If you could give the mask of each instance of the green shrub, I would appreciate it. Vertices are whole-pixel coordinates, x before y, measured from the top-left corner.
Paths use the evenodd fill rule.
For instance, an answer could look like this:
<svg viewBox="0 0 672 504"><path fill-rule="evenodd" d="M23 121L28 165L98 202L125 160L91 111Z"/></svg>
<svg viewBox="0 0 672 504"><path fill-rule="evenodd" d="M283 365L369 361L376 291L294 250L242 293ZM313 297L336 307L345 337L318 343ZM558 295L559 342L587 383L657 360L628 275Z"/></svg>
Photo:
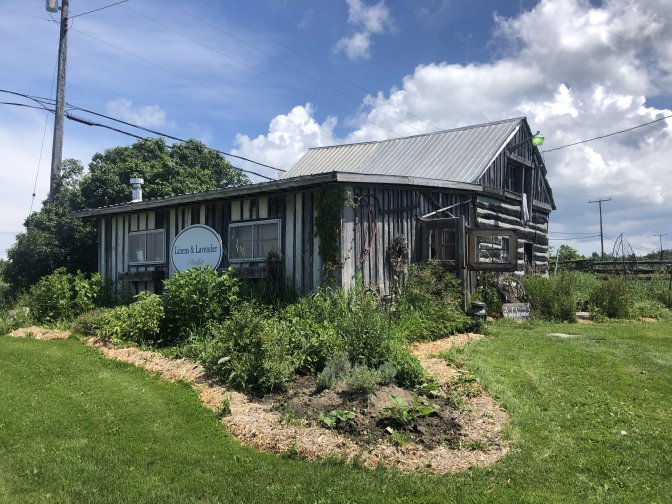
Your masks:
<svg viewBox="0 0 672 504"><path fill-rule="evenodd" d="M648 278L636 278L628 281L628 289L633 299L640 301L649 301L656 302L672 309L672 293L670 290L670 275L659 272Z"/></svg>
<svg viewBox="0 0 672 504"><path fill-rule="evenodd" d="M160 339L160 333L164 316L164 309L161 296L147 292L140 292L135 298L134 302L126 307L126 317L125 332L121 338L136 343L142 343L155 342Z"/></svg>
<svg viewBox="0 0 672 504"><path fill-rule="evenodd" d="M342 354L334 357L329 360L321 371L317 376L316 381L316 386L318 390L330 389L351 372L352 367L348 359L347 355Z"/></svg>
<svg viewBox="0 0 672 504"><path fill-rule="evenodd" d="M283 328L288 334L287 338L291 348L290 352L299 362L298 369L302 372L317 372L323 369L329 357L339 354L345 354L350 362L375 368L387 360L385 343L394 337L391 321L382 307L377 295L364 289L360 282L348 291L324 289L314 294L302 298L297 304L288 306L281 314Z"/></svg>
<svg viewBox="0 0 672 504"><path fill-rule="evenodd" d="M194 337L198 342L194 345L199 359L208 373L225 383L244 392L263 393L285 388L297 366L288 351L287 332L277 330L277 322L268 311L254 303L244 303L232 312L230 318L223 322L207 326L201 334Z"/></svg>
<svg viewBox="0 0 672 504"><path fill-rule="evenodd" d="M394 330L408 341L432 340L456 333L470 330L473 324L471 319L461 310L461 292L458 280L453 273L447 271L438 263L429 262L410 266L408 276L397 301L397 317Z"/></svg>
<svg viewBox="0 0 672 504"><path fill-rule="evenodd" d="M426 377L425 371L420 362L411 352L406 346L396 343L388 346L387 353L388 363L396 368L395 382L401 387L410 388L414 388L422 383Z"/></svg>
<svg viewBox="0 0 672 504"><path fill-rule="evenodd" d="M112 308L104 308L87 313L80 317L73 323L72 330L78 334L96 336L105 341L114 340L124 341L138 344L155 343L160 337L161 326L164 316L161 296L147 292L140 292L133 303Z"/></svg>
<svg viewBox="0 0 672 504"><path fill-rule="evenodd" d="M644 318L652 318L657 319L664 318L667 312L665 306L656 301L644 300L633 303L629 310L629 318L639 319Z"/></svg>
<svg viewBox="0 0 672 504"><path fill-rule="evenodd" d="M379 367L377 371L379 376L379 383L382 385L388 385L393 384L397 373L397 369L393 364L389 362L385 362Z"/></svg>
<svg viewBox="0 0 672 504"><path fill-rule="evenodd" d="M531 305L534 316L543 320L576 322L576 305L574 289L574 275L570 272L563 271L558 274L548 277L544 277L537 275L526 276L523 280L523 284L527 296Z"/></svg>
<svg viewBox="0 0 672 504"><path fill-rule="evenodd" d="M629 308L632 303L631 297L625 280L620 277L610 277L594 288L591 296L591 300L595 311L604 316L611 318L627 318L629 313Z"/></svg>
<svg viewBox="0 0 672 504"><path fill-rule="evenodd" d="M100 336L100 335L105 323L105 312L107 309L97 309L84 313L79 316L72 322L71 327L72 333L82 336Z"/></svg>
<svg viewBox="0 0 672 504"><path fill-rule="evenodd" d="M0 311L9 309L12 305L12 293L11 286L3 280L0 275Z"/></svg>
<svg viewBox="0 0 672 504"><path fill-rule="evenodd" d="M229 315L231 308L238 300L238 281L232 276L233 269L221 274L208 266L204 268L193 268L175 274L165 281L162 298L165 314L165 319L162 342L166 344L173 344L183 342L188 336L190 331L204 328L207 324L221 322Z"/></svg>
<svg viewBox="0 0 672 504"><path fill-rule="evenodd" d="M375 392L379 386L380 380L380 376L377 370L368 367L364 365L356 365L347 376L345 381L346 385L346 390L351 393L362 394L368 396Z"/></svg>
<svg viewBox="0 0 672 504"><path fill-rule="evenodd" d="M62 268L57 270L52 274L42 278L39 282L32 287L28 296L28 301L31 314L38 323L53 323L72 318L73 313L72 306L72 275L69 274Z"/></svg>
<svg viewBox="0 0 672 504"><path fill-rule="evenodd" d="M344 352L344 342L339 339L336 329L331 322L329 305L331 301L331 297L321 292L301 298L296 304L290 305L280 312L279 317L283 329L287 332L290 346L289 352L293 355L297 363L297 373L302 374L310 374L320 371L327 365L327 361L334 356L341 357ZM345 354L345 360L349 359Z"/></svg>
<svg viewBox="0 0 672 504"><path fill-rule="evenodd" d="M7 311L0 311L0 336L5 335L19 328L30 326L32 322L32 320L28 311L21 308Z"/></svg>
<svg viewBox="0 0 672 504"><path fill-rule="evenodd" d="M32 317L39 323L53 324L59 322L70 321L80 314L87 312L100 305L103 286L102 276L97 273L89 277L79 272L75 275L67 273L64 268L59 268L52 274L44 277L32 287L28 294L27 299Z"/></svg>

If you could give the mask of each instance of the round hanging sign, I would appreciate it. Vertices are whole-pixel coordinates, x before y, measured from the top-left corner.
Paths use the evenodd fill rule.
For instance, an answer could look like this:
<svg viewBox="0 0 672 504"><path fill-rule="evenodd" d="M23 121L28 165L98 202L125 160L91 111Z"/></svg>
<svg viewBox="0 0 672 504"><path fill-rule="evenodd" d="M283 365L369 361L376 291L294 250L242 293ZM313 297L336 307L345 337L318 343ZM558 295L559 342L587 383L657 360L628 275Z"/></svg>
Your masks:
<svg viewBox="0 0 672 504"><path fill-rule="evenodd" d="M195 267L204 267L208 265L215 269L218 267L221 261L223 250L221 238L215 230L208 226L197 224L185 228L177 235L172 244L171 253L171 261L175 271L180 272Z"/></svg>

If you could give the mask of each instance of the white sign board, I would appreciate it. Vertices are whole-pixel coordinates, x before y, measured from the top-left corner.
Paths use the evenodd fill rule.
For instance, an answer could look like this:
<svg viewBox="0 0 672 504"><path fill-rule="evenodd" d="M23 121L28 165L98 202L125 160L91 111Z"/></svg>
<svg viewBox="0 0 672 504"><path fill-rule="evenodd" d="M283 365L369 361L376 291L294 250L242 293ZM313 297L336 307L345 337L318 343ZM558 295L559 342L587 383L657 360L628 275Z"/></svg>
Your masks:
<svg viewBox="0 0 672 504"><path fill-rule="evenodd" d="M172 244L171 251L171 261L175 271L180 272L195 267L204 267L208 265L215 269L219 266L222 256L223 250L221 238L217 232L208 226L197 224L188 227L182 230L176 237Z"/></svg>
<svg viewBox="0 0 672 504"><path fill-rule="evenodd" d="M531 309L531 305L528 303L504 303L502 306L504 318L512 318L521 321L530 320L532 316Z"/></svg>

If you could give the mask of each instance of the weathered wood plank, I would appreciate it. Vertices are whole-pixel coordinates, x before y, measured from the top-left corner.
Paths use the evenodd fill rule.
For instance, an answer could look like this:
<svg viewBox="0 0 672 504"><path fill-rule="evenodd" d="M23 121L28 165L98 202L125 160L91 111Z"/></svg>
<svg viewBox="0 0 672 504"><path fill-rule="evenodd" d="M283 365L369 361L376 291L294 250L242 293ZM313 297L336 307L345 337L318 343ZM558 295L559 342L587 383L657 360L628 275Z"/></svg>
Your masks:
<svg viewBox="0 0 672 504"><path fill-rule="evenodd" d="M295 200L295 194L289 194L286 196L285 217L285 233L284 237L285 247L284 255L285 271L285 275L289 280L295 289L294 276L294 244Z"/></svg>
<svg viewBox="0 0 672 504"><path fill-rule="evenodd" d="M302 266L303 234L303 194L299 192L295 196L295 200L294 209L295 213L294 226L294 280L294 287L299 292L303 292L303 270Z"/></svg>

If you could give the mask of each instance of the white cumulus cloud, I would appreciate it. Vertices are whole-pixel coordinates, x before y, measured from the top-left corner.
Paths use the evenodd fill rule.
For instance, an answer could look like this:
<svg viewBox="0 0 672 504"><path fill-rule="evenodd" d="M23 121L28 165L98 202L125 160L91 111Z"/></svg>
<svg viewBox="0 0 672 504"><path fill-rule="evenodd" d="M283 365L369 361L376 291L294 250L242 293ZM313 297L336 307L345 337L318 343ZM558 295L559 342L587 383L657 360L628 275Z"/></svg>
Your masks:
<svg viewBox="0 0 672 504"><path fill-rule="evenodd" d="M343 140L347 142L375 140L526 115L533 130L539 129L546 138L543 150L626 129L672 114L672 109L650 104L652 99L663 94L672 81L672 2L657 0L611 0L596 8L586 0L542 0L533 8L514 18L495 17L495 40L501 49L498 57L489 63L469 64L438 62L419 65L412 74L405 76L399 87L364 97L359 112L344 122L353 128ZM651 233L664 229L672 212L672 178L668 162L672 157L672 120L668 119L618 135L544 154L558 208L552 218L552 229L591 231L599 229L595 208L586 202L599 196L612 196L612 201L605 209L605 228L612 234L624 233L645 248L654 245ZM283 143L272 140L272 133L243 144L250 157L265 157L267 149L288 165L301 154L300 146L320 145L315 136L300 128L284 127ZM351 1L351 21L367 29L386 25L369 21L356 9L365 8L360 1ZM301 108L304 122L314 121L311 107ZM595 243L585 242L586 250L595 250ZM362 41L358 50L364 53L369 47Z"/></svg>
<svg viewBox="0 0 672 504"><path fill-rule="evenodd" d="M354 61L360 59L368 59L371 55L371 35L389 32L395 29L394 21L388 9L383 0L372 6L368 6L361 0L346 0L349 8L348 23L357 30L350 36L341 38L337 43L334 49L335 52L344 51L350 60Z"/></svg>
<svg viewBox="0 0 672 504"><path fill-rule="evenodd" d="M157 127L167 125L166 113L162 108L156 105L150 105L134 106L132 100L125 98L120 98L107 102L106 107L107 113L112 116L144 127Z"/></svg>
<svg viewBox="0 0 672 504"><path fill-rule="evenodd" d="M321 123L314 119L314 106L310 103L305 104L294 107L288 114L276 116L270 123L267 135L258 135L255 139L243 134L236 135L234 148L232 153L240 156L247 157L271 166L287 170L306 149L337 143L333 138L333 131L337 121L335 117L329 117ZM240 166L259 172L264 170L250 163L245 162L246 166Z"/></svg>

